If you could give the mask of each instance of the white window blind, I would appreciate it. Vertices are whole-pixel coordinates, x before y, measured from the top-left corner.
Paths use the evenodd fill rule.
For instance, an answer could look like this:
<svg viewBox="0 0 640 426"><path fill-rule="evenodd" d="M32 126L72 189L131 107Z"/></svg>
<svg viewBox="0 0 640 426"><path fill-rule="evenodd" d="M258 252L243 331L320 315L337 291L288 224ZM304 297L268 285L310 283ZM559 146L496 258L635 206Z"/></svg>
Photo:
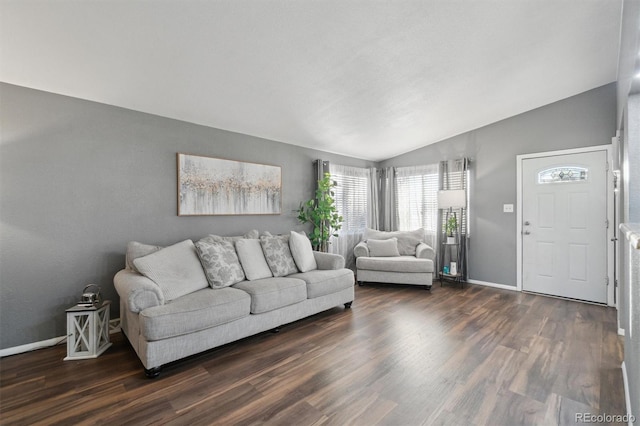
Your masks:
<svg viewBox="0 0 640 426"><path fill-rule="evenodd" d="M467 206L463 213L460 209L453 209L457 213L460 229L461 234L469 235L469 228L468 217L470 204L469 201L469 194L468 185L469 181L468 176L469 173L466 167L466 160L463 159L446 162L442 165L443 169L443 183L442 188L448 190L465 189L467 193ZM446 214L446 210L442 210L442 220L444 224Z"/></svg>
<svg viewBox="0 0 640 426"><path fill-rule="evenodd" d="M359 232L364 232L367 226L368 202L368 197L369 173L368 169L355 167L337 165L330 163L330 172L332 180L338 184L334 189L334 197L338 213L343 216L343 222L340 234Z"/></svg>
<svg viewBox="0 0 640 426"><path fill-rule="evenodd" d="M430 236L433 240L426 242L435 248L435 238L437 234L438 222L438 214L437 195L439 187L438 180L438 163L429 165L396 168L396 205L398 230L407 231L424 227L428 240Z"/></svg>
<svg viewBox="0 0 640 426"><path fill-rule="evenodd" d="M353 250L356 244L361 241L367 225L368 209L369 169L346 166L329 163L329 170L331 177L337 184L334 190L334 199L338 212L343 218L342 226L338 233L338 237L332 237L329 252L342 255L345 259L347 267L354 267L355 261Z"/></svg>

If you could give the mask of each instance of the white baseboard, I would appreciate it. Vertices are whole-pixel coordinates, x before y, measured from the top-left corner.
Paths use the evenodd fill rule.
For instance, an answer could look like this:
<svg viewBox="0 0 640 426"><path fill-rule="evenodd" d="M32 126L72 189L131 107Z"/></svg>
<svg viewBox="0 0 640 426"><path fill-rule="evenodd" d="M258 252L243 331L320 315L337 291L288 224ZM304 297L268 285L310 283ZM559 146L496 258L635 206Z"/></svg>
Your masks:
<svg viewBox="0 0 640 426"><path fill-rule="evenodd" d="M620 313L616 306L617 313L616 311L617 321L617 334L620 336L624 336L625 331L624 330L620 325L620 319L619 317Z"/></svg>
<svg viewBox="0 0 640 426"><path fill-rule="evenodd" d="M63 343L66 339L66 335L50 339L36 342L28 344L8 348L0 350L0 357L3 357L22 353L53 346Z"/></svg>
<svg viewBox="0 0 640 426"><path fill-rule="evenodd" d="M516 286L511 286L507 285L488 282L481 281L477 280L469 279L466 282L473 284L481 285L496 288L513 291L518 291Z"/></svg>
<svg viewBox="0 0 640 426"><path fill-rule="evenodd" d="M633 426L633 423L631 419L633 419L631 411L631 403L630 398L628 378L627 374L626 365L624 360L621 365L622 372L623 378L624 390L625 394L626 412L629 417L628 424L629 426Z"/></svg>
<svg viewBox="0 0 640 426"><path fill-rule="evenodd" d="M66 341L66 335L45 340L0 350L0 358L45 348L55 346ZM109 334L113 334L120 331L120 319L118 318L109 321Z"/></svg>

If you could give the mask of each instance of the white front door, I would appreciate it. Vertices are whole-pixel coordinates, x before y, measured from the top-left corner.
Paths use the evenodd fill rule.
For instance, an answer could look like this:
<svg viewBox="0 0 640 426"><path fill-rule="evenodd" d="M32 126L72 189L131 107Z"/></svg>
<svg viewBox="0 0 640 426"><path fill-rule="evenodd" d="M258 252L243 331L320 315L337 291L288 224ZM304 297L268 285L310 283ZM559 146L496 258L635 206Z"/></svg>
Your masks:
<svg viewBox="0 0 640 426"><path fill-rule="evenodd" d="M522 289L527 291L600 303L607 303L607 151L598 151L530 158L522 160Z"/></svg>

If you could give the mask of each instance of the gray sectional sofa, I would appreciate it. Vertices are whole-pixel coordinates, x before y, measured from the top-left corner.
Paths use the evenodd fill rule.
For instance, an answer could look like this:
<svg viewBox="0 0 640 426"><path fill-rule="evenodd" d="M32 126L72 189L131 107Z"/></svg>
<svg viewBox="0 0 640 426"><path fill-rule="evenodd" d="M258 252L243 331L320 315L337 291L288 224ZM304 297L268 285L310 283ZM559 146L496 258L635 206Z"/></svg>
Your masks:
<svg viewBox="0 0 640 426"><path fill-rule="evenodd" d="M166 248L130 242L127 249L126 267L115 275L114 284L120 298L120 316L122 329L141 361L148 377L157 377L163 365L264 331L276 329L280 326L340 305L350 308L354 298L354 273L344 267L344 259L338 255L312 251L306 236L293 232L287 236L258 235L256 230L241 237L225 237L209 236L195 243L189 239Z"/></svg>

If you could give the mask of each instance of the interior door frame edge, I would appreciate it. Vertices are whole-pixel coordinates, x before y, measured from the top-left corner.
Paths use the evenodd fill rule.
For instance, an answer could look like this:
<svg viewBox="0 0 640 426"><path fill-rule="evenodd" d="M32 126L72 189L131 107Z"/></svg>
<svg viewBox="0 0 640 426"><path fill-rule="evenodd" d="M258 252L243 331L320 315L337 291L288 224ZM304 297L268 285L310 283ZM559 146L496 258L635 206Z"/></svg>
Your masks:
<svg viewBox="0 0 640 426"><path fill-rule="evenodd" d="M613 281L614 272L613 255L613 247L611 241L615 236L614 221L614 196L612 144L585 147L516 155L516 162L517 173L516 180L517 189L516 210L516 232L517 274L517 291L522 291L523 282L522 235L522 186L523 182L522 175L522 164L524 160L528 159L571 154L601 151L605 151L608 163L606 188L607 218L609 225L607 232L607 277L609 281L607 288L607 306L615 307L615 284Z"/></svg>

